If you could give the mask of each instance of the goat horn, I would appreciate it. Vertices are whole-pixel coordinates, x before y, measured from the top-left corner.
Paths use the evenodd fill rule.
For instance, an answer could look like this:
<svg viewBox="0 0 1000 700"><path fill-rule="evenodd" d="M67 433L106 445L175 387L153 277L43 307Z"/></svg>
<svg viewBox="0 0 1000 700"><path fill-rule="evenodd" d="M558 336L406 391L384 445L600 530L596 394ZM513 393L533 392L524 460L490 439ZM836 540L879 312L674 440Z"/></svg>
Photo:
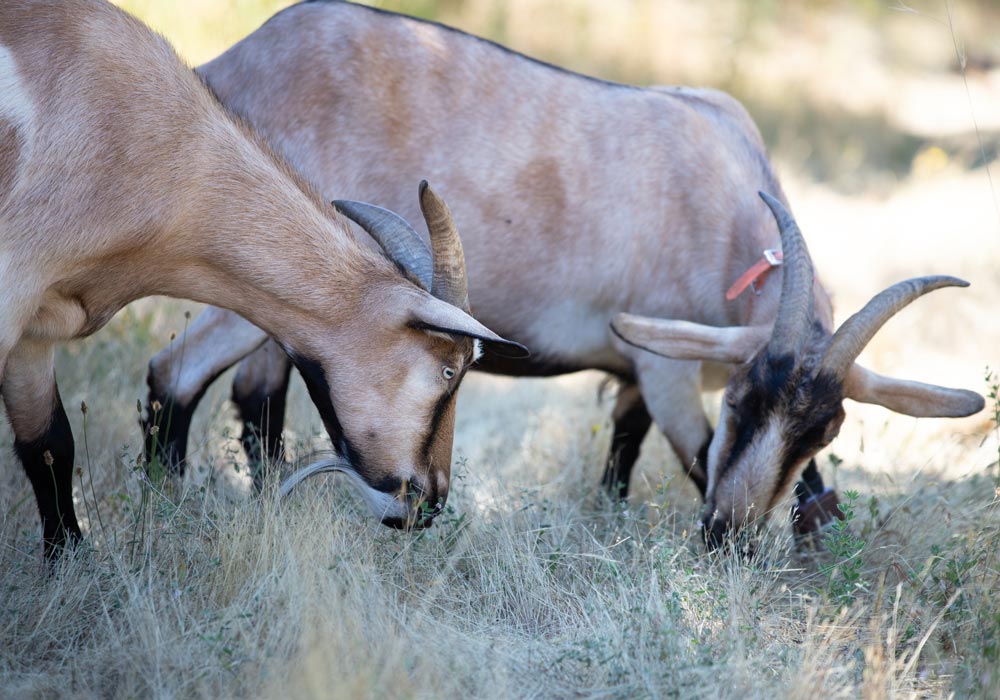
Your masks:
<svg viewBox="0 0 1000 700"><path fill-rule="evenodd" d="M449 208L441 198L436 195L425 180L419 184L419 196L421 209L429 231L433 256L433 280L431 291L434 296L469 313L470 309L468 295L466 269L463 247Z"/></svg>
<svg viewBox="0 0 1000 700"><path fill-rule="evenodd" d="M783 257L782 285L779 306L768 347L768 353L772 356L797 355L808 332L812 313L814 272L806 244L800 230L793 217L779 200L763 191L758 194L770 209L776 220L781 238Z"/></svg>
<svg viewBox="0 0 1000 700"><path fill-rule="evenodd" d="M875 296L859 311L846 320L835 333L820 365L820 369L832 371L840 380L846 377L856 358L882 326L894 315L910 303L926 293L945 287L968 287L969 282L950 276L927 276L906 280L892 285Z"/></svg>
<svg viewBox="0 0 1000 700"><path fill-rule="evenodd" d="M433 269L431 253L421 238L405 219L390 210L371 204L349 200L337 200L332 203L338 212L361 226L382 248L390 259L399 266L424 289L430 293L432 287Z"/></svg>

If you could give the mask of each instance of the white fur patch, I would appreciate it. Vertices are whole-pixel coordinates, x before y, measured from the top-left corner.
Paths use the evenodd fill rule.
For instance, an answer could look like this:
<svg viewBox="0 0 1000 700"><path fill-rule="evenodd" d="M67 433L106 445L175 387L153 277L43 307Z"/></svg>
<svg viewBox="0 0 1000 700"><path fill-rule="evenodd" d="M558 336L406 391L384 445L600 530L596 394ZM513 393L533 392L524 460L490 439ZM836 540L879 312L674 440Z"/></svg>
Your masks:
<svg viewBox="0 0 1000 700"><path fill-rule="evenodd" d="M478 339L473 339L473 357L472 362L474 363L478 361L483 355L483 351L482 342Z"/></svg>
<svg viewBox="0 0 1000 700"><path fill-rule="evenodd" d="M742 524L762 516L769 507L775 490L786 431L782 418L773 418L758 430L752 442L740 457L737 463L718 486L715 493L717 509L732 518L733 523Z"/></svg>
<svg viewBox="0 0 1000 700"><path fill-rule="evenodd" d="M22 155L23 159L31 145L36 112L34 103L19 74L13 53L6 46L0 45L0 118L13 123L18 131L25 151Z"/></svg>

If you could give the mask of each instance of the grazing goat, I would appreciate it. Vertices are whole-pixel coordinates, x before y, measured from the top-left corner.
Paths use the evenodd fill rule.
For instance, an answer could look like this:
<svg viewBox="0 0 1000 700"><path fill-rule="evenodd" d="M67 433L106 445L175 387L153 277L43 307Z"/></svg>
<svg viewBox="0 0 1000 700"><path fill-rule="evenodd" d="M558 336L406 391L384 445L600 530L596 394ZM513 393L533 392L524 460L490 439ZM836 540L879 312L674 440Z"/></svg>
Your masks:
<svg viewBox="0 0 1000 700"><path fill-rule="evenodd" d="M708 545L717 547L727 534L774 511L811 458L837 436L845 416L843 398L881 405L906 415L960 417L980 411L985 401L974 392L887 378L858 366L854 361L881 327L896 313L923 294L948 286L968 287L968 283L949 276L922 277L900 282L878 294L833 333L828 303L820 304L811 260L799 227L781 202L763 191L760 195L772 211L780 232L783 255L783 272L779 305L774 322L724 327L618 313L611 330L629 344L673 360L721 363L733 367L726 386L719 420L708 454L708 486L702 523Z"/></svg>
<svg viewBox="0 0 1000 700"><path fill-rule="evenodd" d="M767 329L776 319L780 295L776 283L732 301L725 298L726 287L779 241L773 217L756 195L760 189L782 196L755 124L737 101L715 90L679 88L640 89L574 74L444 26L343 2L308 2L285 9L244 40L197 70L224 104L265 133L280 152L326 192L349 195L413 213L404 185L417 173L426 173L448 187L462 231L471 279L470 298L484 322L533 348L529 362L489 358L476 369L519 375L550 375L596 367L620 378L610 456L603 482L613 493L623 496L642 440L654 418L704 496L709 486L711 427L701 407L703 363L700 358L668 359L621 341L608 328L618 312L718 327L723 334L744 324ZM264 334L228 311L209 310L180 338L150 361L150 400L173 402L172 431L159 433L172 460L184 460L187 427L200 394L222 370L244 357L232 390L244 421L246 444L260 422L267 452L278 456L288 366ZM922 414L959 414L979 410L980 400L962 392L962 405L908 407ZM811 308L824 329L832 324L828 294L817 285ZM777 473L778 464L754 450L758 470ZM811 460L805 482L816 492L823 485ZM716 461L729 448L727 430L712 445ZM877 383L885 393L904 385L880 377ZM801 473L797 462L780 484ZM338 167L345 153L356 168Z"/></svg>
<svg viewBox="0 0 1000 700"><path fill-rule="evenodd" d="M392 259L359 245L342 218L244 123L231 117L163 39L126 13L101 0L9 0L0 5L0 293L5 309L0 321L0 389L15 436L15 448L33 487L41 516L45 551L50 556L80 535L72 497L73 436L58 394L53 366L54 344L94 333L127 303L150 294L189 298L231 309L267 331L288 353L304 377L334 444L352 464L353 476L376 514L393 526L418 525L443 504L449 485L455 390L481 342L519 354L524 349L500 338L469 316L462 248L446 207L426 186L419 197L433 239L434 262L417 235L394 214L349 201L339 206L383 242Z"/></svg>

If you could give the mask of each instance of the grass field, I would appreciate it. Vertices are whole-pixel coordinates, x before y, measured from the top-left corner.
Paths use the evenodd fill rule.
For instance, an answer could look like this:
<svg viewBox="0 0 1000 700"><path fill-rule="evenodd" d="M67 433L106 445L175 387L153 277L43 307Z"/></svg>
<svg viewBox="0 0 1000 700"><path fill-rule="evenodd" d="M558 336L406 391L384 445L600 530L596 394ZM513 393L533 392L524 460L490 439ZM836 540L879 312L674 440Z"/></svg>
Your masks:
<svg viewBox="0 0 1000 700"><path fill-rule="evenodd" d="M603 376L591 372L546 380L515 380L470 374L460 390L453 485L446 514L424 533L404 534L378 526L339 478L318 477L279 510L272 491L252 499L225 375L205 397L193 430L190 473L182 483L151 483L136 466L142 449L135 402L145 397L145 364L200 307L184 301L147 299L128 307L100 332L59 352L58 377L77 443L77 508L88 544L47 577L42 563L34 498L14 456L6 423L0 434L0 698L433 698L1000 698L1000 475L996 399L980 415L961 420L917 420L849 402L842 435L818 458L825 477L854 505L846 528L815 549L795 548L786 522L776 518L755 561L705 553L694 524L700 504L661 435L648 436L627 509L606 501L597 487L610 437L610 399L598 397ZM1000 375L1000 185L995 160L1000 130L997 12L985 3L765 2L415 0L381 4L433 16L580 70L634 82L716 84L742 97L760 122L818 268L842 319L889 283L918 274L950 273L972 281L970 289L935 292L892 320L860 359L877 371L995 394ZM211 57L264 20L280 2L122 2L173 40L192 65ZM296 456L327 447L317 416L297 378L289 405L288 440Z"/></svg>

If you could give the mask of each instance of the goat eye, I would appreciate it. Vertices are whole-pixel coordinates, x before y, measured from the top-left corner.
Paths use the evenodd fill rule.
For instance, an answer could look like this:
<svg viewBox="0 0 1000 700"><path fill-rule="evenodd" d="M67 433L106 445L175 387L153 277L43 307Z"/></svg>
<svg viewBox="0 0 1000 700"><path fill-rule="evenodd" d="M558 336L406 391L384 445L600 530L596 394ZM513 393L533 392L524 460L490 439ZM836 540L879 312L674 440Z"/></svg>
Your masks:
<svg viewBox="0 0 1000 700"><path fill-rule="evenodd" d="M442 368L442 373L443 377L447 380L451 380L455 376L456 372L453 368L446 366Z"/></svg>

